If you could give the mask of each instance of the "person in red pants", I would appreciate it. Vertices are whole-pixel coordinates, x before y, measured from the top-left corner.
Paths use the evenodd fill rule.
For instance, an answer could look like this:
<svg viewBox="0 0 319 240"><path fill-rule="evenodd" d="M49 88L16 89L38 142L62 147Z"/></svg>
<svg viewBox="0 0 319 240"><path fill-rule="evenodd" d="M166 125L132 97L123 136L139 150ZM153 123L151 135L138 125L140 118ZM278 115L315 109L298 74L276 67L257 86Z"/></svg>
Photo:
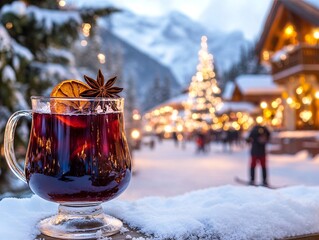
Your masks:
<svg viewBox="0 0 319 240"><path fill-rule="evenodd" d="M250 173L250 185L255 185L255 169L258 163L261 165L263 182L262 181L263 186L268 186L267 177L266 151L266 145L269 141L270 137L270 132L267 128L267 127L257 124L257 125L253 127L251 131L247 140L247 142L251 143L251 149L250 154L251 152Z"/></svg>

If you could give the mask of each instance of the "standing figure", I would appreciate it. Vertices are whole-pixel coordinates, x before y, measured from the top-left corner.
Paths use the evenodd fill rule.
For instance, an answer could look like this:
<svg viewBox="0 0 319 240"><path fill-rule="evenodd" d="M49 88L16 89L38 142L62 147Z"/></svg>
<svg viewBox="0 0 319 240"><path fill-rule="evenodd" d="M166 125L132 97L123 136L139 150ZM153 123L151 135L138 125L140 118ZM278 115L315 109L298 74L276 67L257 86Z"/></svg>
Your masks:
<svg viewBox="0 0 319 240"><path fill-rule="evenodd" d="M251 143L251 152L250 173L250 183L251 185L255 185L255 169L258 162L261 165L262 169L263 186L268 186L267 177L266 155L266 145L269 141L270 137L270 133L267 127L256 124L258 125L254 126L249 135L247 142Z"/></svg>
<svg viewBox="0 0 319 240"><path fill-rule="evenodd" d="M198 133L196 140L197 149L197 153L203 152L204 154L205 152L205 135L202 133Z"/></svg>

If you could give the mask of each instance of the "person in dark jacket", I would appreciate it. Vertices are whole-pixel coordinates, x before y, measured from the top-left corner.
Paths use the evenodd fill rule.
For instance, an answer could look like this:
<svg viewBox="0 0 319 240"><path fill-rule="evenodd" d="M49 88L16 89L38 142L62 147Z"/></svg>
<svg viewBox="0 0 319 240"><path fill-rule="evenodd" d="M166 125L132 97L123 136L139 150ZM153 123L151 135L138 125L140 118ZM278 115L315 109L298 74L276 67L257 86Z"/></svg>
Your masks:
<svg viewBox="0 0 319 240"><path fill-rule="evenodd" d="M251 148L250 177L250 183L251 185L255 185L255 169L258 162L261 166L262 168L262 172L263 184L264 186L268 186L267 177L266 155L266 145L269 141L270 137L270 133L267 127L256 124L251 131L247 140L251 144Z"/></svg>

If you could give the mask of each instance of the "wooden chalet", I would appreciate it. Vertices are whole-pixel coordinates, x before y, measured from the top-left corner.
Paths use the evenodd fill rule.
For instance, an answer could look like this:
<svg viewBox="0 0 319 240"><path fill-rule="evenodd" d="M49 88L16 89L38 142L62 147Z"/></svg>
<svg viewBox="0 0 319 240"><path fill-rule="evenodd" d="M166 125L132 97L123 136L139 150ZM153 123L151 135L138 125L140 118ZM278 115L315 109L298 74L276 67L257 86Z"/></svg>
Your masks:
<svg viewBox="0 0 319 240"><path fill-rule="evenodd" d="M319 129L319 1L309 0L275 0L272 6L265 23L264 28L257 46L257 50L260 60L271 67L271 71L274 82L284 87L284 91L282 95L284 106L284 127L289 130L302 129Z"/></svg>

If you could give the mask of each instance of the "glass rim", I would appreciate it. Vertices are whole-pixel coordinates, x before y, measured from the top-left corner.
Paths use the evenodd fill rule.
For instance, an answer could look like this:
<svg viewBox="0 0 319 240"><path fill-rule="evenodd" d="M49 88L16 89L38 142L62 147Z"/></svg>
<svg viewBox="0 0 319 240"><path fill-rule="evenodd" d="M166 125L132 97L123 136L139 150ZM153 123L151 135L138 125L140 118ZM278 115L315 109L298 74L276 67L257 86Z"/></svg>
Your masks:
<svg viewBox="0 0 319 240"><path fill-rule="evenodd" d="M31 96L31 100L36 100L47 101L52 100L69 101L95 101L112 102L119 102L124 100L124 98L123 97L115 98L97 97L59 97L41 96Z"/></svg>

